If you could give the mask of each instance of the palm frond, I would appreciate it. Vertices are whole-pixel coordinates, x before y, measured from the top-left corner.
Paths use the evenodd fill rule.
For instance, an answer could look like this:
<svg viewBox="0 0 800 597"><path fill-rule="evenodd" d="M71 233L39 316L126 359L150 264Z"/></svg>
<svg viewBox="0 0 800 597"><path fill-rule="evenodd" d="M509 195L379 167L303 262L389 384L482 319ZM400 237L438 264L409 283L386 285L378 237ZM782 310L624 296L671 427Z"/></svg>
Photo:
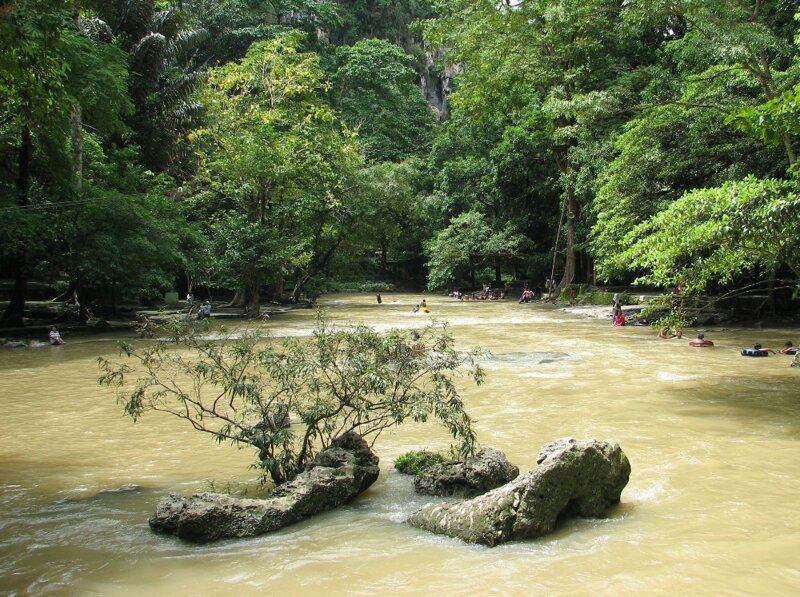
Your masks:
<svg viewBox="0 0 800 597"><path fill-rule="evenodd" d="M180 33L182 24L181 19L181 14L176 8L169 8L169 9L157 11L152 16L150 23L152 30L162 34L169 38L173 38Z"/></svg>
<svg viewBox="0 0 800 597"><path fill-rule="evenodd" d="M154 105L158 106L159 112L164 113L170 112L174 106L189 100L191 96L201 83L204 77L202 73L196 72L184 73L170 80L164 87L154 94L152 98Z"/></svg>
<svg viewBox="0 0 800 597"><path fill-rule="evenodd" d="M209 38L209 33L203 29L198 29L194 30L188 30L179 32L175 37L171 39L169 44L167 60L177 62L181 61L186 62L192 53L196 51L199 46Z"/></svg>
<svg viewBox="0 0 800 597"><path fill-rule="evenodd" d="M81 17L79 20L79 26L84 35L95 42L102 43L111 43L113 40L113 32L110 26L104 21L97 17Z"/></svg>
<svg viewBox="0 0 800 597"><path fill-rule="evenodd" d="M167 46L167 41L163 34L157 33L150 33L139 40L130 53L130 62L131 70L144 78L153 78L158 76L162 69Z"/></svg>

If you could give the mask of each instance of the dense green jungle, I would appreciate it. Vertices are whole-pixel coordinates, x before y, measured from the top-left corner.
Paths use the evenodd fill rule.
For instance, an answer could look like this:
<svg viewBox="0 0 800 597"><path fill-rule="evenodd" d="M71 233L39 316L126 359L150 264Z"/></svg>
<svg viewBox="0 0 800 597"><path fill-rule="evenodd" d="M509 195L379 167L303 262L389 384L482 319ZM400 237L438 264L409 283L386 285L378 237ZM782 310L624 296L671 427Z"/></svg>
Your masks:
<svg viewBox="0 0 800 597"><path fill-rule="evenodd" d="M3 0L0 4L0 302L3 328L23 327L31 301L54 300L82 305L74 317L117 313L122 306L162 303L166 295L211 297L255 318L266 301L309 301L332 289L468 291L482 287L543 290L554 280L556 295L576 287L636 285L689 297L764 297L773 312L797 312L800 274L800 169L797 158L800 123L800 10L788 0L192 0Z"/></svg>

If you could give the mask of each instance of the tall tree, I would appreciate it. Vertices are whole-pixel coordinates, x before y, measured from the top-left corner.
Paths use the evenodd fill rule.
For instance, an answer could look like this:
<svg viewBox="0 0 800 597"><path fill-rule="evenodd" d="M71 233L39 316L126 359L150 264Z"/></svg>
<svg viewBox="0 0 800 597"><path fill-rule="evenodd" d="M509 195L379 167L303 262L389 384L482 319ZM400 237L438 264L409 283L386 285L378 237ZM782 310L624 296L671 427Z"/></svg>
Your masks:
<svg viewBox="0 0 800 597"><path fill-rule="evenodd" d="M794 20L797 7L793 3L780 0L745 0L734 2L723 0L710 0L699 2L688 0L674 0L654 2L647 0L633 0L625 4L627 19L649 22L658 27L667 19L677 19L685 29L685 35L675 37L671 42L676 58L688 72L705 70L713 65L724 65L741 71L756 82L766 100L771 100L793 83L782 73L791 63L792 55L796 52L791 43L796 27ZM786 136L782 140L788 163L793 164L798 157L792 139Z"/></svg>
<svg viewBox="0 0 800 597"><path fill-rule="evenodd" d="M81 121L74 116L81 112L95 128L106 132L121 129L120 115L128 107L125 81L126 71L115 48L103 43L96 43L82 30L73 1L53 2L22 0L0 15L0 41L5 49L0 60L0 132L11 169L2 173L2 205L6 212L2 220L3 241L0 250L15 279L11 300L1 320L8 325L21 325L31 263L54 249L55 239L51 238L55 226L44 214L61 200L78 198L80 171L77 150L80 145Z"/></svg>
<svg viewBox="0 0 800 597"><path fill-rule="evenodd" d="M337 66L332 76L332 96L334 105L350 128L358 131L363 152L368 159L376 161L398 161L411 154L419 155L428 148L431 129L435 121L434 116L415 83L415 73L409 66L412 58L398 47L386 41L375 39L358 41L355 45L337 48L336 55Z"/></svg>
<svg viewBox="0 0 800 597"><path fill-rule="evenodd" d="M644 222L653 217L648 229L652 231L661 209L685 222L671 206L682 195L698 197L692 190L706 188L717 207L740 196L726 183L741 181L741 193L750 193L754 183L743 181L749 174L764 179L781 178L796 162L796 131L784 126L763 126L790 104L782 100L793 93L778 94L798 82L797 50L790 44L795 7L779 2L633 2L626 4L626 21L649 25L662 31L660 64L644 73L651 81L642 91L640 110L617 141L617 154L605 176L594 206L597 218L593 233L593 246L602 278L625 276L631 265L617 259L618 254L628 255L633 228L638 239L644 234ZM748 138L729 125L734 119L744 129L758 134ZM736 209L742 211L755 208L756 202L744 201ZM778 188L765 180L772 196L779 194ZM692 231L692 236L708 228L702 226ZM673 208L686 214L686 206Z"/></svg>
<svg viewBox="0 0 800 597"><path fill-rule="evenodd" d="M202 113L200 104L194 100L193 93L203 81L205 66L194 61L194 56L203 41L209 36L203 29L192 29L187 26L188 16L177 7L162 7L154 0L90 0L89 4L109 27L121 46L128 54L129 67L132 74L130 92L135 108L129 120L134 142L142 148L142 160L150 169L184 175L182 160L188 159L180 153L183 146L179 144L181 137L200 124Z"/></svg>
<svg viewBox="0 0 800 597"><path fill-rule="evenodd" d="M301 32L289 32L269 41L254 44L242 61L214 69L210 72L209 85L203 97L209 116L208 127L199 132L201 176L233 210L233 221L246 222L248 244L232 251L240 256L238 277L243 287L245 312L252 317L259 314L260 287L265 272L279 272L285 266L319 265L315 261L335 249L338 235L323 249L319 242L326 238L329 222L327 216L339 212L346 178L356 156L353 145L335 119L333 111L323 98L325 82L315 54L299 52L297 48L302 39ZM274 250L279 246L293 252L292 262L286 262L286 252ZM297 236L299 228L312 236ZM310 238L311 247L300 240Z"/></svg>
<svg viewBox="0 0 800 597"><path fill-rule="evenodd" d="M330 30L331 41L338 45L352 45L363 39L377 38L387 40L409 50L415 41L415 35L410 26L413 22L429 17L432 11L432 0L335 0L339 8L340 18Z"/></svg>
<svg viewBox="0 0 800 597"><path fill-rule="evenodd" d="M446 49L446 60L464 66L452 98L453 104L479 119L495 105L503 105L514 111L526 106L536 108L538 115L532 119L549 137L549 153L558 170L565 218L566 258L561 285L569 284L574 279L576 268L576 224L581 214L575 188L581 166L573 151L584 128L589 126L616 107L615 97L608 90L615 73L625 66L621 61L619 47L623 34L620 28L620 2L608 0L591 0L580 2L533 0L506 2L453 0L443 3L444 13L427 26L428 39Z"/></svg>

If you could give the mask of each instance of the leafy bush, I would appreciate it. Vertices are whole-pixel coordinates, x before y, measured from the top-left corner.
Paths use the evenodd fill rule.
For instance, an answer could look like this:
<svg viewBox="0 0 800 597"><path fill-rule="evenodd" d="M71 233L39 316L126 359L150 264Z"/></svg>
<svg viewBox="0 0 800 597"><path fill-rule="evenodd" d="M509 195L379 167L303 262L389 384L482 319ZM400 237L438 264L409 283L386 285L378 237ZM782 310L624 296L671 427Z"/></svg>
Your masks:
<svg viewBox="0 0 800 597"><path fill-rule="evenodd" d="M320 313L313 338L293 338L265 343L255 332L223 342L203 338L200 327L181 330L182 325L192 326L192 321L172 322L167 332L177 343L157 342L140 347L122 343L120 352L128 358L127 363L114 363L100 358L101 384L115 388L126 414L137 420L148 411L162 411L184 420L195 429L212 435L218 442L252 446L258 452L258 466L277 486L294 478L314 455L344 433L352 431L373 441L382 431L410 419L420 423L434 418L457 440L459 457L473 455L477 439L456 387L455 376L467 375L480 384L484 373L475 361L481 353L457 351L445 324L434 322L421 330L390 330L382 334L362 325L351 329L333 329Z"/></svg>
<svg viewBox="0 0 800 597"><path fill-rule="evenodd" d="M394 467L402 474L417 475L421 473L424 469L432 465L441 463L446 461L446 457L440 453L421 450L422 451L410 451L398 457L395 461Z"/></svg>
<svg viewBox="0 0 800 597"><path fill-rule="evenodd" d="M370 280L365 281L329 281L327 285L329 290L341 292L365 292L369 293L380 292L392 292L396 290L396 286L389 282Z"/></svg>
<svg viewBox="0 0 800 597"><path fill-rule="evenodd" d="M638 297L630 295L624 292L618 293L611 292L584 284L567 286L561 293L559 297L559 301L568 302L570 299L570 288L575 290L575 302L582 305L613 305L614 294L619 294L619 301L621 305L630 305L638 303Z"/></svg>
<svg viewBox="0 0 800 597"><path fill-rule="evenodd" d="M665 331L672 333L691 324L692 320L686 312L682 301L676 302L672 294L666 294L650 300L641 313L642 318L649 320L652 319L651 327L658 329L665 328Z"/></svg>

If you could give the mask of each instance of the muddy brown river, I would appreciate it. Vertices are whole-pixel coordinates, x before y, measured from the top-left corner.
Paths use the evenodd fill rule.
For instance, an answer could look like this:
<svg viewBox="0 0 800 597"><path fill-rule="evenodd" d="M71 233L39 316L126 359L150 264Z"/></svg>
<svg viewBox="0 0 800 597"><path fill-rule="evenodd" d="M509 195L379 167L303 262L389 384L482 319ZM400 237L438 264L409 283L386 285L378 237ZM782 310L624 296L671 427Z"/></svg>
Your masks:
<svg viewBox="0 0 800 597"><path fill-rule="evenodd" d="M146 522L160 496L167 493L245 487L255 479L252 451L218 444L164 414L150 413L133 425L109 391L97 385L97 356L114 357L116 340L130 333L70 339L64 346L0 350L0 595L383 595L799 595L800 591L800 369L788 367L791 357L744 358L738 349L758 341L775 348L788 339L800 342L800 329L708 329L715 348L693 349L683 340L661 340L647 327L612 328L607 321L580 318L546 305L519 305L515 302L460 302L444 297L427 297L432 315L410 314L421 295L385 295L380 306L372 295L342 294L322 299L334 321L367 323L379 329L420 326L431 316L449 321L459 348L484 347L493 354L484 364L489 376L481 388L464 384L462 392L482 445L503 450L523 471L534 466L540 446L562 436L618 441L632 463L632 475L619 503L605 520L565 520L551 536L490 549L427 533L403 524L409 513L430 499L414 495L410 480L393 470L392 459L411 449L447 449L450 437L432 425L405 425L381 436L375 447L381 458L381 478L363 495L348 506L267 536L198 546L151 533ZM259 327L276 336L309 334L315 314L306 309L277 316Z"/></svg>

